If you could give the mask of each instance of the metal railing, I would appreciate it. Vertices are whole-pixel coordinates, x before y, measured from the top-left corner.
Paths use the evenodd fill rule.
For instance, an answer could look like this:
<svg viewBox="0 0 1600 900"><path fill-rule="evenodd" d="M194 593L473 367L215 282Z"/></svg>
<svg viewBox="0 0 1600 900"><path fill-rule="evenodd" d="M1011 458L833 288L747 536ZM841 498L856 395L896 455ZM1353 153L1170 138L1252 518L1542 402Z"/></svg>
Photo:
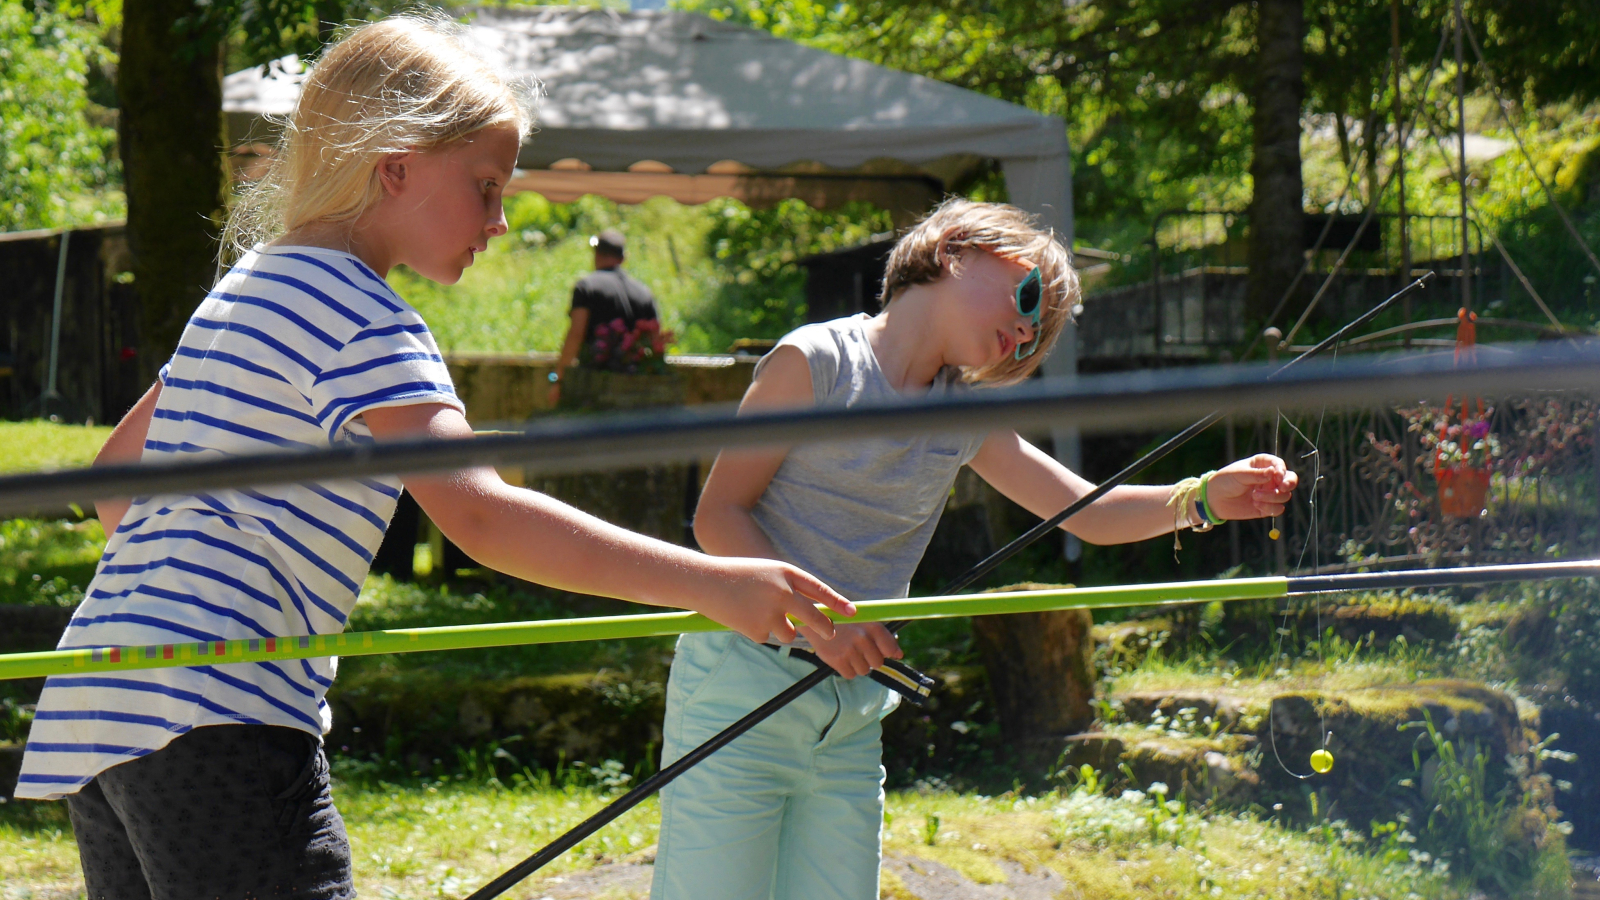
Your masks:
<svg viewBox="0 0 1600 900"><path fill-rule="evenodd" d="M1147 243L1147 276L1097 293L1089 302L1090 312L1080 325L1080 357L1087 359L1215 359L1234 351L1254 337L1245 316L1249 221L1246 212L1223 210L1169 210L1155 217ZM1425 270L1440 276L1431 305L1451 313L1460 305L1463 283L1469 279L1477 307L1503 292L1506 277L1496 256L1483 257L1490 243L1476 222L1469 223L1469 270L1462 272L1460 218L1446 216L1406 215L1404 224L1396 213L1376 213L1364 229L1359 226L1365 214L1329 216L1307 214L1304 239L1308 251L1322 243L1311 256L1308 271L1287 309L1298 313L1332 271L1348 245L1353 245L1318 308L1330 320L1347 320ZM1411 274L1401 271L1409 261Z"/></svg>

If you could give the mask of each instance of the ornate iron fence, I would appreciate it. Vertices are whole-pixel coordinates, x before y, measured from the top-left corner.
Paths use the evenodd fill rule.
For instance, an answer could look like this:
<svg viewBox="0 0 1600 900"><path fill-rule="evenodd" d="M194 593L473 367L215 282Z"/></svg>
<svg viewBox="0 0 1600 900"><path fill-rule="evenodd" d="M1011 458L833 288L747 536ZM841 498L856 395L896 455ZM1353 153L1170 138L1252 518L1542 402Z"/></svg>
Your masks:
<svg viewBox="0 0 1600 900"><path fill-rule="evenodd" d="M1488 563L1590 556L1600 551L1600 402L1594 397L1550 393L1486 402L1477 426L1460 423L1459 398L1450 417L1439 407L1361 409L1234 424L1230 439L1243 446L1272 447L1299 473L1304 487L1279 523L1231 525L1234 561L1262 571L1338 571L1360 566L1375 567ZM1449 499L1440 484L1441 440L1447 453L1479 444L1482 465L1466 467L1488 476L1482 508L1476 515L1448 514ZM1267 530L1275 525L1282 535L1271 541Z"/></svg>

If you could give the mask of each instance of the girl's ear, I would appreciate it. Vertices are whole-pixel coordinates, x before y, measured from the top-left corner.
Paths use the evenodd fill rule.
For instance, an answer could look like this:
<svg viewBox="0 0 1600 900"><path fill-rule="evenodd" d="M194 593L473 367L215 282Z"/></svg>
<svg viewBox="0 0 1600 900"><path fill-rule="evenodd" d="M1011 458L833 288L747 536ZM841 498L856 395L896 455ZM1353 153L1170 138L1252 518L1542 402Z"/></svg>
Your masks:
<svg viewBox="0 0 1600 900"><path fill-rule="evenodd" d="M960 261L961 248L954 246L966 238L967 234L957 227L953 226L940 235L936 249L935 260L942 270L941 275L948 276L956 274Z"/></svg>
<svg viewBox="0 0 1600 900"><path fill-rule="evenodd" d="M387 195L394 196L401 194L407 185L409 173L409 165L414 155L413 152L387 154L380 160L376 169L380 184Z"/></svg>

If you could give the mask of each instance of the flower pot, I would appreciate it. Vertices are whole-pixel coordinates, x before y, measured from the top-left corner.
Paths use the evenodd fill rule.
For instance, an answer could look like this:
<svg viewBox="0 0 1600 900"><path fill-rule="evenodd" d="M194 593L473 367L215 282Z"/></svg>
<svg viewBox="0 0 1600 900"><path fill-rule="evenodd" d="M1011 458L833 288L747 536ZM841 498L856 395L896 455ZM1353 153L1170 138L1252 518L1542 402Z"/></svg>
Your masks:
<svg viewBox="0 0 1600 900"><path fill-rule="evenodd" d="M1490 484L1490 470L1483 468L1462 465L1437 469L1436 478L1438 483L1440 510L1444 515L1468 518L1480 516L1485 506L1485 500Z"/></svg>

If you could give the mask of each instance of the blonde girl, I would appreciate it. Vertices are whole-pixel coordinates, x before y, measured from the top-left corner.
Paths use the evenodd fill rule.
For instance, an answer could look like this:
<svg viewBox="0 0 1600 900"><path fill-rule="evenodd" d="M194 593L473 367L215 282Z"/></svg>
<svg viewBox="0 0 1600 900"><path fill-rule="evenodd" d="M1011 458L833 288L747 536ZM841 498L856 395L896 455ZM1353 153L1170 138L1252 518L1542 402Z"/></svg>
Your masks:
<svg viewBox="0 0 1600 900"><path fill-rule="evenodd" d="M884 781L879 722L899 698L863 674L902 653L884 626L840 624L833 638L800 629L811 649L842 676L818 686L665 789L652 900L876 900ZM901 238L889 257L882 295L884 312L805 326L786 337L759 365L741 410L852 405L907 396L945 395L975 386L1013 384L1030 376L1061 331L1080 295L1065 247L1013 206L948 200ZM987 434L950 434L721 453L711 471L697 511L695 537L711 553L787 560L812 571L853 600L904 597L961 466L967 465L1003 494L1041 517L1054 514L1094 488L1007 428ZM811 671L811 664L737 635L686 635L679 642L669 681L663 755L670 762ZM1262 454L1206 475L1206 503L1192 500L1196 488L1122 485L1065 524L1074 534L1094 543L1124 543L1213 522L1279 514L1296 482L1278 458Z"/></svg>
<svg viewBox="0 0 1600 900"><path fill-rule="evenodd" d="M306 449L407 437L469 439L472 435L440 354L421 317L385 284L384 275L400 263L439 283L452 284L505 226L500 199L530 125L528 98L473 56L446 22L400 16L358 28L329 48L310 72L267 177L240 200L226 233L239 258L196 310L162 376L117 427L96 462L203 459L280 449ZM49 679L38 706L16 795L67 801L92 898L353 897L348 843L330 795L321 738L331 724L324 696L335 674L335 658L298 662L220 665ZM59 646L64 648L337 633L343 628L403 486L395 477L108 500L96 505L109 539L100 568ZM770 560L714 558L632 534L534 492L507 486L490 468L406 479L404 485L449 538L485 566L562 589L698 610L752 638L795 634L786 616L828 633L832 628L813 600L849 615L850 604L802 570Z"/></svg>

